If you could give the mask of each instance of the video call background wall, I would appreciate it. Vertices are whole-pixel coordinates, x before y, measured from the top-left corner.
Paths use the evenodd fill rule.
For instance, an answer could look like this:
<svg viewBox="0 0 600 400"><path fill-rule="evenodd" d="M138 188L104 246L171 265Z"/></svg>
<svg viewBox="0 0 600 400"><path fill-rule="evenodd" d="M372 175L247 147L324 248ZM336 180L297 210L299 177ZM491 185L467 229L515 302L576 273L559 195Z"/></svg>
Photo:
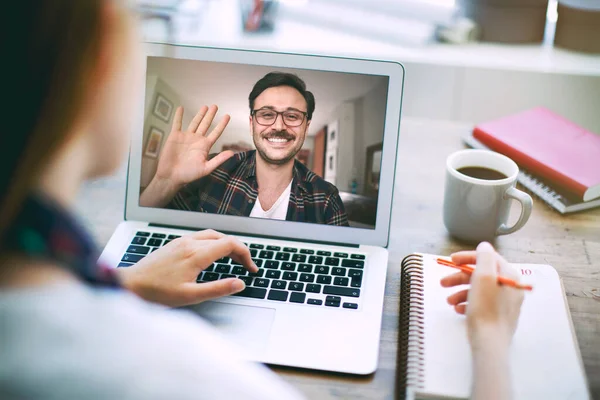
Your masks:
<svg viewBox="0 0 600 400"><path fill-rule="evenodd" d="M274 69L270 67L238 65L163 58L149 58L145 98L144 150L147 143L149 132L153 126L165 132L161 145L161 150L169 134L175 108L181 104L184 108L183 128L187 127L197 110L203 105L217 104L219 109L216 121L225 113L231 114L231 120L223 134L213 147L212 152L221 152L223 145L240 143L254 149L249 124L248 95L256 81ZM325 127L337 124L339 131L335 148L326 148L325 153L335 151L337 161L335 177L327 177L342 191L351 191L351 180L357 179L359 195L363 190L367 146L382 142L387 92L387 77L330 72L277 68L276 70L295 73L305 81L308 89L315 95L316 107L303 149L310 149L309 168L313 165L313 149L314 135ZM142 155L141 190L147 186L156 171L158 159ZM174 104L168 124L155 115L153 111L158 93Z"/></svg>

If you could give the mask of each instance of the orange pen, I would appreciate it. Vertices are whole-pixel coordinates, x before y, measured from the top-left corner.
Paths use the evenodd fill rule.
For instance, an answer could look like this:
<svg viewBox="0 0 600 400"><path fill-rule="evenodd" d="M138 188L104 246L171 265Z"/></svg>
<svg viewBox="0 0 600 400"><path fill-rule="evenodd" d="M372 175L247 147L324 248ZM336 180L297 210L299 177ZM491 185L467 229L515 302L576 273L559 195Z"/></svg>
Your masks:
<svg viewBox="0 0 600 400"><path fill-rule="evenodd" d="M522 284L512 279L507 278L502 276L497 276L498 283L520 289L531 291L534 288L530 285ZM468 274L472 274L474 270L473 266L467 264L463 265L459 265L445 259L437 258L437 262L442 265L458 269Z"/></svg>

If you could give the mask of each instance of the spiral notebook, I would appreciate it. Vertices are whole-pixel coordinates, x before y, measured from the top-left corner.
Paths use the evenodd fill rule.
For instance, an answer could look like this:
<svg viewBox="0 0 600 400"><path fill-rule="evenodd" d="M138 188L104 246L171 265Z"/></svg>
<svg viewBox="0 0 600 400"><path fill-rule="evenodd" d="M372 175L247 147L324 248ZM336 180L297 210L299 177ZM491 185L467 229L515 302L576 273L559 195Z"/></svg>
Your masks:
<svg viewBox="0 0 600 400"><path fill-rule="evenodd" d="M550 183L520 168L520 171L517 179L519 183L533 194L562 214L571 213L593 208L600 207L600 199L597 199L584 202L565 192L561 192ZM463 142L468 146L472 148L489 150L489 148L472 136L468 135L463 138Z"/></svg>
<svg viewBox="0 0 600 400"><path fill-rule="evenodd" d="M414 254L406 257L402 262L401 291L396 397L400 399L468 399L471 391L471 355L467 337L465 317L457 314L446 302L446 297L458 288L442 288L439 282L442 277L454 273L454 269L437 264L435 255ZM515 399L589 399L588 387L561 280L553 267L539 264L516 264L524 282L532 284L535 290L526 293L517 329L510 348L512 384Z"/></svg>

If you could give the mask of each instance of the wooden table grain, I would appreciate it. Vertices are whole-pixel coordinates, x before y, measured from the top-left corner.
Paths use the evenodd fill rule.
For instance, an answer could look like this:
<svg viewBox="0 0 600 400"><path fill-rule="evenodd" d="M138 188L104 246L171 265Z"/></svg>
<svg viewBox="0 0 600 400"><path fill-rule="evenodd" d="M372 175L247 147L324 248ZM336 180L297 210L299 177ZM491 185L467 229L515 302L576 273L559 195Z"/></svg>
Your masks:
<svg viewBox="0 0 600 400"><path fill-rule="evenodd" d="M400 142L396 172L389 250L390 255L383 313L379 366L376 372L370 376L360 377L287 368L272 367L278 374L295 386L311 399L393 399L395 388L400 262L404 256L414 251L441 254L471 248L451 238L446 232L442 219L445 161L449 154L464 147L459 139L471 130L472 125L445 121L407 120L401 123ZM600 399L600 302L592 297L589 290L600 287L600 208L570 215L560 215L539 199L534 198L533 212L526 226L516 233L498 238L494 245L511 262L550 264L556 268L563 281L589 385L594 398ZM105 245L116 226L122 220L125 188L125 168L114 176L87 183L80 194L77 204L79 212L101 246ZM514 219L519 212L516 204L510 214Z"/></svg>

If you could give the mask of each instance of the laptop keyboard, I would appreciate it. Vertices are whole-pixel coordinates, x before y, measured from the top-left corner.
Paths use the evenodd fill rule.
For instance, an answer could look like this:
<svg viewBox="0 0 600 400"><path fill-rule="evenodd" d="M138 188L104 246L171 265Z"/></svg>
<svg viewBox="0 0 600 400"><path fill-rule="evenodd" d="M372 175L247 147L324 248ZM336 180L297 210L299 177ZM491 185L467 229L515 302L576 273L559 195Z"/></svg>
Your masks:
<svg viewBox="0 0 600 400"><path fill-rule="evenodd" d="M251 243L247 243L253 260L260 269L255 273L250 273L240 264L228 257L219 259L198 275L196 282L200 283L233 277L237 277L245 282L246 288L236 296L317 306L338 307L349 309L358 309L358 298L360 297L366 256L362 254L309 249L298 247L288 247ZM132 240L118 267L129 267L155 250L180 237L176 235L138 231Z"/></svg>

